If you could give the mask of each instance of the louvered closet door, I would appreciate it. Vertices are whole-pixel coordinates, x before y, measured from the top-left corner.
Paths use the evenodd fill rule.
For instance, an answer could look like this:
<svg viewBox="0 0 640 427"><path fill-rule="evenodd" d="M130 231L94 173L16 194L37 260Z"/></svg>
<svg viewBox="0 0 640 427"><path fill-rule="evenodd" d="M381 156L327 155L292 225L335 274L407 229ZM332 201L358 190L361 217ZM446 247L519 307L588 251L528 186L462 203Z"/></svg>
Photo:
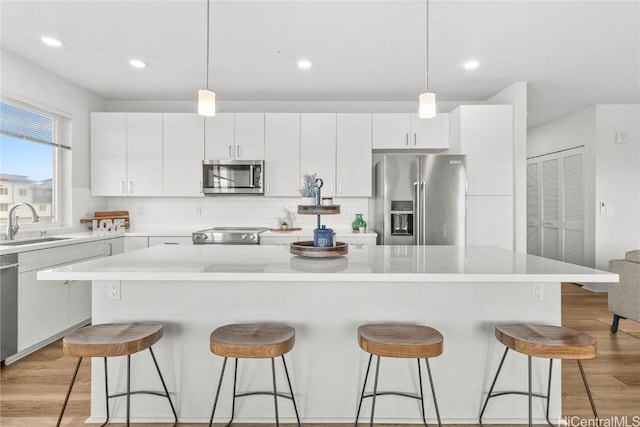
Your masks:
<svg viewBox="0 0 640 427"><path fill-rule="evenodd" d="M581 152L575 154L567 155L562 158L563 194L563 245L564 255L563 260L570 263L584 265L584 190L583 165L583 156Z"/></svg>
<svg viewBox="0 0 640 427"><path fill-rule="evenodd" d="M540 205L539 201L540 193L539 189L540 177L540 171L538 159L530 161L527 165L527 254L540 255L540 217L539 213Z"/></svg>
<svg viewBox="0 0 640 427"><path fill-rule="evenodd" d="M560 260L561 256L560 244L561 240L560 223L560 211L561 207L560 200L560 158L552 158L542 161L542 228L542 256L548 258Z"/></svg>

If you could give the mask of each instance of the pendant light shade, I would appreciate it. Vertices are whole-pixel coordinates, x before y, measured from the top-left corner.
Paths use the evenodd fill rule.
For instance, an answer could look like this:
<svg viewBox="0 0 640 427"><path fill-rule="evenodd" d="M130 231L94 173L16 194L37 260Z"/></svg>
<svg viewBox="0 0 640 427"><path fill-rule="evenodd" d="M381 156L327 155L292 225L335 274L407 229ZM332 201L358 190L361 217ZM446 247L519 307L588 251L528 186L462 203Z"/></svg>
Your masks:
<svg viewBox="0 0 640 427"><path fill-rule="evenodd" d="M208 89L200 89L198 92L198 114L205 116L214 116L216 111L215 100L215 92Z"/></svg>
<svg viewBox="0 0 640 427"><path fill-rule="evenodd" d="M215 102L216 99L215 92L209 89L209 61L210 51L209 47L210 31L210 0L207 0L207 29L206 52L206 88L198 90L198 114L205 116L215 116L216 109Z"/></svg>
<svg viewBox="0 0 640 427"><path fill-rule="evenodd" d="M432 118L436 116L436 93L426 92L419 95L419 118L423 119L428 118Z"/></svg>
<svg viewBox="0 0 640 427"><path fill-rule="evenodd" d="M429 92L429 0L426 0L426 26L425 30L426 34L426 70L425 74L426 86L426 92L419 95L419 118L422 119L432 118L436 116L436 97L435 93Z"/></svg>

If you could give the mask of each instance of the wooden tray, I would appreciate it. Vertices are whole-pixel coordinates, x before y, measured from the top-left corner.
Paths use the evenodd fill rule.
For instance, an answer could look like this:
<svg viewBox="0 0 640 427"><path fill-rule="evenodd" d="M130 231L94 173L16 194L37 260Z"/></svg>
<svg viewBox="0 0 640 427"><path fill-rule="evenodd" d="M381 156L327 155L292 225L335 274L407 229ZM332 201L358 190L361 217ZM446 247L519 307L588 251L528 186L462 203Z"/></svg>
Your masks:
<svg viewBox="0 0 640 427"><path fill-rule="evenodd" d="M313 246L313 241L299 241L290 243L290 253L299 256L313 258L334 258L348 254L348 244L343 242L336 242L335 246L331 247L317 247Z"/></svg>
<svg viewBox="0 0 640 427"><path fill-rule="evenodd" d="M321 215L331 215L340 214L340 205L309 205L311 206L303 205L298 205L298 214Z"/></svg>
<svg viewBox="0 0 640 427"><path fill-rule="evenodd" d="M285 229L279 228L270 228L269 230L273 232L284 232L299 231L302 229L300 228L289 228Z"/></svg>

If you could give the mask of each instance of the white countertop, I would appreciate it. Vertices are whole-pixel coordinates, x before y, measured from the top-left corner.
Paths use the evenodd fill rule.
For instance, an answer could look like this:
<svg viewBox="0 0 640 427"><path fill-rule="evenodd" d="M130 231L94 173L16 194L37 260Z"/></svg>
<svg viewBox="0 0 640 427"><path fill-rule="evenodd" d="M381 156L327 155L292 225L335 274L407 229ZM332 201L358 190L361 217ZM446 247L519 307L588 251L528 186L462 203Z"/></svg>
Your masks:
<svg viewBox="0 0 640 427"><path fill-rule="evenodd" d="M171 245L153 247L40 272L37 279L52 280L186 281L275 281L280 282L337 281L361 281L376 282L387 281L410 282L555 282L561 281L590 282L618 282L616 274L493 247L433 246L386 246L350 245L348 256L330 259L309 259L291 255L287 246L195 245Z"/></svg>
<svg viewBox="0 0 640 427"><path fill-rule="evenodd" d="M78 232L76 233L54 234L38 237L31 237L23 239L18 239L11 241L0 241L0 255L6 255L10 254L36 250L46 249L81 243L118 238L122 237L126 234L121 233L105 234L94 234L91 232ZM51 241L36 243L28 243L42 239L52 238L61 239ZM5 246L5 243L21 242L25 244Z"/></svg>

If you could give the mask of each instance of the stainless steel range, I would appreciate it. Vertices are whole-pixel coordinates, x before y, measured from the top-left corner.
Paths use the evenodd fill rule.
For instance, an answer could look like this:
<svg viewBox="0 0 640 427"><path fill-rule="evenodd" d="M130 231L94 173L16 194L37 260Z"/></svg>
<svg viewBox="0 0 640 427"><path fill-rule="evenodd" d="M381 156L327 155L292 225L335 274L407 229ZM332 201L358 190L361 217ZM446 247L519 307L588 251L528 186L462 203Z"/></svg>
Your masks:
<svg viewBox="0 0 640 427"><path fill-rule="evenodd" d="M192 240L194 244L238 244L242 245L259 244L259 234L269 229L264 227L215 227L213 228L199 231L192 233Z"/></svg>

